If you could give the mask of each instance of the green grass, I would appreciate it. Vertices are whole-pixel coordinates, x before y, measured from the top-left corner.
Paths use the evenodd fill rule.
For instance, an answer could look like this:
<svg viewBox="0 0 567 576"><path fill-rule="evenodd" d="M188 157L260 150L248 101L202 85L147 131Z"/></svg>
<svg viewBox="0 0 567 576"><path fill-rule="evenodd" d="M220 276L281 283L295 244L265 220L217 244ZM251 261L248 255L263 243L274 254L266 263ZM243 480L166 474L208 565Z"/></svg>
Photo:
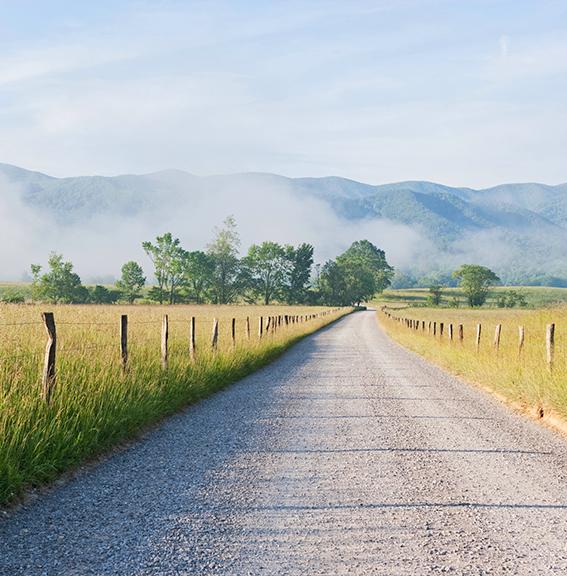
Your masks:
<svg viewBox="0 0 567 576"><path fill-rule="evenodd" d="M0 504L15 500L29 487L40 486L51 481L62 473L106 451L120 442L133 438L144 428L189 404L196 402L270 362L298 340L350 311L346 309L302 323L284 327L259 339L256 335L258 315L321 313L322 308L250 307L241 306L207 307L170 307L62 306L53 308L59 324L57 382L51 405L47 405L41 399L39 386L45 337L42 325L34 322L39 318L40 308L27 305L0 306L0 431ZM124 374L120 368L118 342L118 319L121 312L129 312L129 370ZM169 368L162 371L159 352L161 315L166 311L170 317ZM197 356L193 363L187 351L188 320L193 314L197 317ZM212 353L208 344L213 316L221 322L218 353ZM237 319L238 338L234 350L229 337L229 327L232 316ZM245 335L244 324L248 314L251 318L252 337L249 341ZM26 324L13 326L15 320Z"/></svg>

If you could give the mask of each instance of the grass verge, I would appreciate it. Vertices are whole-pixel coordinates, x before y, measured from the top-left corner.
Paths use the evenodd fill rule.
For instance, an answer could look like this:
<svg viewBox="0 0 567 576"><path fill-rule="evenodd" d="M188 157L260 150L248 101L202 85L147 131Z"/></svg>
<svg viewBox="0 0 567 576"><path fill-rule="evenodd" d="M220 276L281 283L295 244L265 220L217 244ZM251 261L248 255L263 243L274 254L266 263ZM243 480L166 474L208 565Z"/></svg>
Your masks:
<svg viewBox="0 0 567 576"><path fill-rule="evenodd" d="M388 334L399 343L452 373L491 392L517 410L565 431L567 420L567 310L563 308L515 311L501 310L459 310L416 308L404 308L395 311L395 316L419 321L419 329L408 327L378 311L378 321ZM552 366L548 364L546 341L546 330L549 323L555 323L556 330ZM501 326L500 345L496 348L495 337L497 324ZM477 324L481 324L481 338L478 352L476 346ZM520 326L524 329L525 338L522 350L519 345ZM459 342L457 326L463 324L464 340ZM428 330L429 322L437 322L437 333L433 336L433 330ZM449 340L449 327L453 325L453 340ZM443 336L439 330L439 325L442 321L444 328Z"/></svg>
<svg viewBox="0 0 567 576"><path fill-rule="evenodd" d="M266 365L299 340L348 313L349 308L301 323L296 323L264 337L238 340L235 348L221 339L218 353L212 353L205 345L200 348L193 363L189 358L185 333L187 316L196 310L169 309L178 331L173 330L168 370L162 370L159 352L159 330L149 321L140 321L139 332L133 334L128 371L122 374L115 344L116 334L112 332L93 332L78 308L63 307L56 310L56 316L74 320L61 323L62 344L57 373L57 384L50 406L41 400L38 383L42 357L35 348L37 339L28 340L30 326L24 324L17 332L0 340L3 350L11 353L1 355L0 367L0 505L15 501L28 488L40 486L53 480L61 474L107 451L121 442L134 438L145 427L219 390ZM229 319L236 314L240 322L245 314L258 313L258 308L225 307L208 314L220 318L221 325L230 325ZM95 314L98 320L117 316L115 307L100 307L97 313L89 306L83 314ZM313 313L319 310L272 308L269 313ZM69 343L80 338L82 348L72 349ZM35 318L39 310L21 312ZM15 315L13 307L8 312Z"/></svg>

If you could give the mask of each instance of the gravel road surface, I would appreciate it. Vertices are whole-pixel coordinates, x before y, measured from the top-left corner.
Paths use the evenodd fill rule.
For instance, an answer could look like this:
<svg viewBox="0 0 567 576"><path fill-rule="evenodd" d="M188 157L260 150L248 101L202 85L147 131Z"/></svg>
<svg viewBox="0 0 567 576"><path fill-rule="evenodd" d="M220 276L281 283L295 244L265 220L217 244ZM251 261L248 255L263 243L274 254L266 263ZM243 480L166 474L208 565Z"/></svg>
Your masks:
<svg viewBox="0 0 567 576"><path fill-rule="evenodd" d="M172 418L138 442L0 520L0 575L222 575L454 574L567 574L567 443L564 438L509 411L492 398L451 377L395 344L377 327L374 312L357 312L299 343L276 362L226 390Z"/></svg>

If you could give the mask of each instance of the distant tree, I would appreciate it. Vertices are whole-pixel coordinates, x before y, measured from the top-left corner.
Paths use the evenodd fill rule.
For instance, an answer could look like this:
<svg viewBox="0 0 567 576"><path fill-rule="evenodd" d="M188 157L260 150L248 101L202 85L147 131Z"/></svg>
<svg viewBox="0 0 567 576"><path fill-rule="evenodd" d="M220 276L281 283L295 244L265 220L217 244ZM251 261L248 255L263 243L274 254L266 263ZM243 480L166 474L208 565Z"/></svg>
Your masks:
<svg viewBox="0 0 567 576"><path fill-rule="evenodd" d="M375 294L384 290L389 284L394 272L393 268L387 263L384 251L378 248L368 241L364 240L354 243L333 262L328 262L322 267L319 283L320 296L323 303L333 305L348 305L359 304L372 298Z"/></svg>
<svg viewBox="0 0 567 576"><path fill-rule="evenodd" d="M42 268L41 265L36 264L32 264L31 267L32 280L31 293L32 301L40 300L41 296L41 272Z"/></svg>
<svg viewBox="0 0 567 576"><path fill-rule="evenodd" d="M258 245L251 245L242 263L247 285L255 298L261 298L264 304L268 305L272 300L281 298L291 266L291 262L287 256L286 248L277 243L268 241Z"/></svg>
<svg viewBox="0 0 567 576"><path fill-rule="evenodd" d="M498 307L503 308L513 308L517 306L522 307L527 306L527 301L525 295L515 290L510 290L500 294L496 301Z"/></svg>
<svg viewBox="0 0 567 576"><path fill-rule="evenodd" d="M478 265L465 264L453 272L453 276L459 280L459 284L466 296L470 307L476 307L481 306L485 303L491 286L500 281L497 275L491 269Z"/></svg>
<svg viewBox="0 0 567 576"><path fill-rule="evenodd" d="M438 284L434 284L429 287L429 292L428 301L431 305L435 306L439 306L441 304L443 295L443 286Z"/></svg>
<svg viewBox="0 0 567 576"><path fill-rule="evenodd" d="M394 268L387 263L384 251L378 248L368 240L355 241L346 251L337 258L337 264L348 263L355 266L372 274L374 278L374 292L370 297L377 293L381 292L390 285L394 272Z"/></svg>
<svg viewBox="0 0 567 576"><path fill-rule="evenodd" d="M299 304L307 302L308 298L308 291L313 263L313 255L314 249L311 244L303 243L295 248L291 246L286 246L286 257L290 264L287 277L284 288L284 295L285 299L288 304Z"/></svg>
<svg viewBox="0 0 567 576"><path fill-rule="evenodd" d="M318 280L317 286L322 303L329 305L344 305L346 298L346 281L341 267L333 260L328 260L321 268Z"/></svg>
<svg viewBox="0 0 567 576"><path fill-rule="evenodd" d="M238 254L239 254L240 240L237 230L234 216L230 216L225 219L221 228L217 228L214 240L207 246L207 253L212 259L214 263L214 270L212 278L211 289L214 302L220 304L224 304L232 302L237 297L240 286L240 270Z"/></svg>
<svg viewBox="0 0 567 576"><path fill-rule="evenodd" d="M143 248L153 264L155 277L158 284L156 294L161 305L167 299L171 305L176 301L177 293L184 275L185 260L188 253L181 247L179 239L173 237L171 233L166 233L156 238L155 245L148 241L142 243Z"/></svg>
<svg viewBox="0 0 567 576"><path fill-rule="evenodd" d="M56 303L80 303L88 301L88 292L81 284L80 277L73 270L73 264L69 261L65 262L62 255L51 252L48 262L49 271L39 277L40 269L37 265L32 266L32 271L35 275L37 284L36 294L40 299Z"/></svg>
<svg viewBox="0 0 567 576"><path fill-rule="evenodd" d="M206 301L209 295L213 281L215 270L215 261L213 257L201 251L194 251L188 253L185 260L184 277L184 285L188 294L189 299L193 300L198 303L202 303Z"/></svg>
<svg viewBox="0 0 567 576"><path fill-rule="evenodd" d="M110 290L104 286L100 285L97 285L89 290L89 301L94 304L111 304L116 303L120 295L120 292L115 290Z"/></svg>
<svg viewBox="0 0 567 576"><path fill-rule="evenodd" d="M146 280L141 266L136 261L129 261L122 266L121 271L121 278L116 283L117 288L121 291L122 297L129 303L133 303L136 298L140 297L142 288L144 287Z"/></svg>

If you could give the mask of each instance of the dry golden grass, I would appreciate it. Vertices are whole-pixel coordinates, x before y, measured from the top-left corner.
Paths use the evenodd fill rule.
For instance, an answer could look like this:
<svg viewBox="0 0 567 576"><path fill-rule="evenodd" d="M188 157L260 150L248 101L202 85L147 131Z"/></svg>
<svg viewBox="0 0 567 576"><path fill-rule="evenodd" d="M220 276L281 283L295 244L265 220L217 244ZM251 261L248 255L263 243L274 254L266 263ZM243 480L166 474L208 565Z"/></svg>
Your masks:
<svg viewBox="0 0 567 576"><path fill-rule="evenodd" d="M536 414L556 414L567 420L567 308L560 307L540 310L475 310L412 308L390 310L395 316L427 322L425 331L409 328L379 312L379 321L390 335L401 344L454 373L493 391L516 405ZM555 352L552 370L547 364L546 341L546 326L555 322ZM444 335L433 336L427 329L428 321L444 322ZM493 344L497 324L502 325L499 351ZM479 322L482 326L480 349L476 350L476 327ZM519 326L525 329L525 343L522 351L519 350ZM461 344L456 337L458 324L463 324L464 339ZM448 335L448 324L453 324L455 340L450 341Z"/></svg>
<svg viewBox="0 0 567 576"><path fill-rule="evenodd" d="M313 307L209 306L67 306L1 305L0 310L0 503L19 495L26 486L37 485L50 480L63 471L133 435L143 427L207 395L267 363L298 339L350 311L345 308L301 323L289 324L258 338L258 318L262 316L317 314L330 309ZM45 308L54 311L57 327L57 363L56 384L50 405L42 401L40 384L46 337L40 314ZM121 313L128 315L129 364L127 372L123 373L120 362L119 323ZM162 317L166 312L169 317L169 367L162 371L160 350ZM189 321L193 315L196 319L196 359L192 362L189 352ZM219 321L218 352L212 353L210 344L214 317ZM231 319L236 318L236 347L231 342ZM251 339L246 338L246 317L250 317Z"/></svg>

